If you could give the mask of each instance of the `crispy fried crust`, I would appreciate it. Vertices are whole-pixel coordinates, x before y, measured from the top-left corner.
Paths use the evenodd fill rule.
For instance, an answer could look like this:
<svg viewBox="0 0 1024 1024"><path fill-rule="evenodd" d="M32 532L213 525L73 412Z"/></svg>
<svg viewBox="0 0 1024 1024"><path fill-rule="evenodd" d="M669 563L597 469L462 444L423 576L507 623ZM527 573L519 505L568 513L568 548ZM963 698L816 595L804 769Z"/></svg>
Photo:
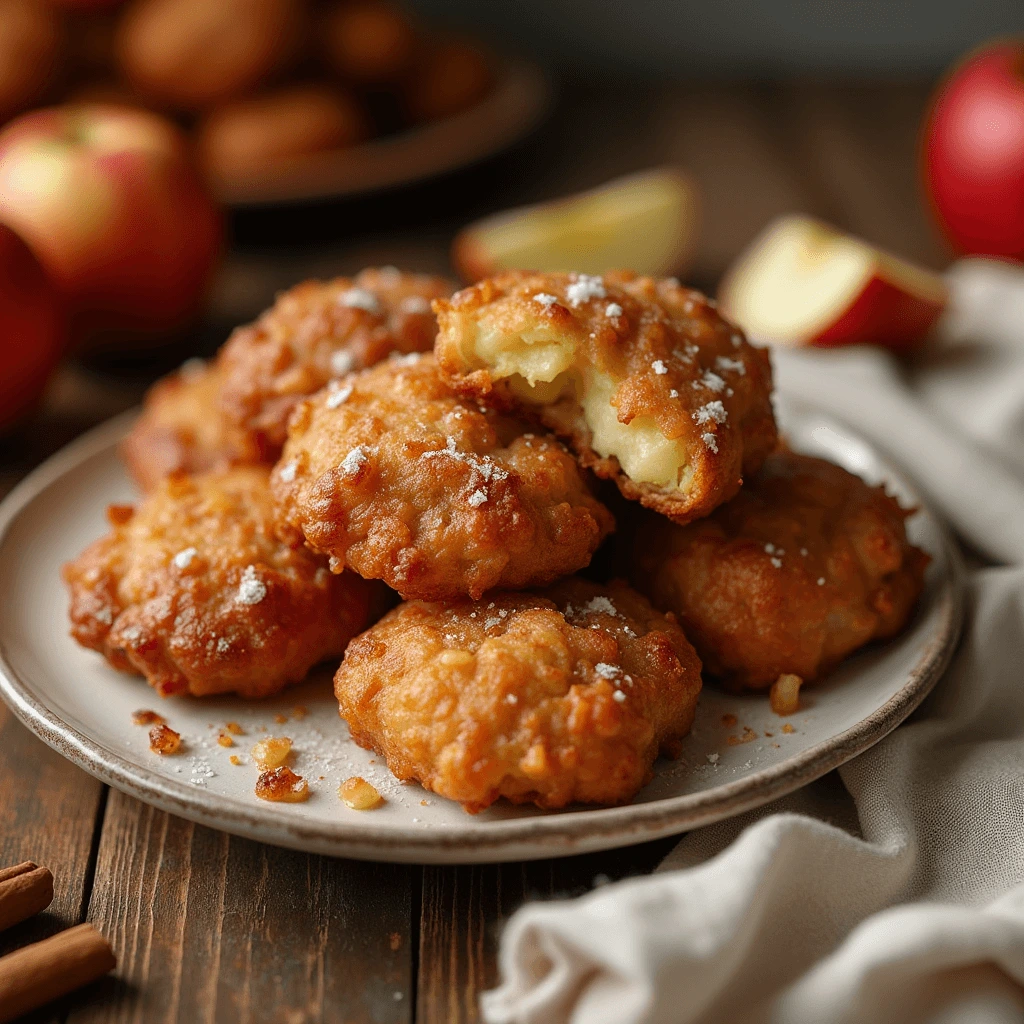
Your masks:
<svg viewBox="0 0 1024 1024"><path fill-rule="evenodd" d="M299 406L292 418L288 443L271 479L282 535L292 544L303 539L315 551L330 555L335 570L346 564L366 578L382 579L407 599L476 598L493 587L517 588L545 584L585 566L603 538L615 527L611 515L591 494L586 480L572 456L552 437L529 434L523 422L460 400L441 380L432 356L400 356L349 377Z"/></svg>
<svg viewBox="0 0 1024 1024"><path fill-rule="evenodd" d="M706 671L731 689L766 689L784 672L812 680L830 671L840 660L870 640L892 637L903 628L921 591L928 556L908 542L903 521L910 514L880 488L873 488L836 465L783 450L770 456L759 473L731 501L700 522L683 527L652 515L637 529L633 581L660 607L674 612L702 658Z"/></svg>
<svg viewBox="0 0 1024 1024"><path fill-rule="evenodd" d="M148 491L169 474L176 472L195 473L223 469L236 464L256 464L273 461L273 453L260 450L249 435L226 420L220 409L221 372L215 363L205 364L197 360L186 363L180 370L157 382L146 396L143 412L121 445L121 454L132 476L141 488Z"/></svg>
<svg viewBox="0 0 1024 1024"><path fill-rule="evenodd" d="M228 418L262 446L278 452L286 437L288 416L297 403L346 373L373 365L393 352L406 353L431 350L436 336L436 320L430 308L431 300L451 294L452 284L440 278L385 269L366 269L353 278L303 282L280 295L274 305L251 324L235 329L218 358L223 369L222 404Z"/></svg>
<svg viewBox="0 0 1024 1024"><path fill-rule="evenodd" d="M375 588L354 574L332 575L311 551L287 548L272 533L267 468L248 467L191 478L178 474L163 480L138 508L112 506L109 515L113 530L64 566L63 575L71 593L72 636L84 646L100 651L116 669L141 673L163 695L184 692L199 695L233 692L245 697L263 697L303 678L310 667L326 657L340 655L351 637L366 625Z"/></svg>
<svg viewBox="0 0 1024 1024"><path fill-rule="evenodd" d="M603 587L574 577L541 594L499 592L482 601L437 604L415 601L399 606L351 644L334 680L341 713L357 742L384 755L393 774L461 803L468 812L480 811L501 797L554 809L575 802L614 804L630 800L649 779L658 750L674 754L691 726L701 684L699 659L678 626L622 582Z"/></svg>
<svg viewBox="0 0 1024 1024"><path fill-rule="evenodd" d="M741 332L718 315L711 301L673 280L655 280L617 271L598 278L569 274L546 274L512 271L478 283L434 304L440 326L436 350L443 377L459 392L523 407L550 429L569 440L583 465L616 482L624 495L683 523L707 514L738 491L744 475L755 471L778 441L770 400L771 370L767 351L749 345ZM653 423L664 438L682 443L686 461L678 485L631 479L616 456L595 450L594 433L578 400L582 380L593 371L608 377L613 394L610 400L620 424ZM564 377L526 404L516 382L479 355L475 340L480 329L510 335L557 337L569 347L572 362Z"/></svg>

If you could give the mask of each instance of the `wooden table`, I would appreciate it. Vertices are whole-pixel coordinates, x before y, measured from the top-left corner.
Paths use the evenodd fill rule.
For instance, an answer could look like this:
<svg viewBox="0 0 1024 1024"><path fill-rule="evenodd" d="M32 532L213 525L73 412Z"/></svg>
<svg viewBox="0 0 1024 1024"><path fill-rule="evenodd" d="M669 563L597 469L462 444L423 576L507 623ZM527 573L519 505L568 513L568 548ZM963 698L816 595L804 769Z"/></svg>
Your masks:
<svg viewBox="0 0 1024 1024"><path fill-rule="evenodd" d="M41 1022L263 1022L332 1024L476 1021L478 994L496 981L495 950L501 924L525 899L580 894L603 881L652 870L672 846L672 840L565 860L480 867L416 867L354 862L290 852L209 830L151 808L102 785L36 741L0 703L0 866L29 858L53 868L57 893L50 912L0 937L0 953L86 919L112 940L120 962L116 976L31 1018ZM220 282L210 318L194 347L210 351L228 328L265 305L275 291L310 273L338 273L378 262L447 272L447 247L454 229L480 212L585 187L626 171L669 161L688 168L701 186L703 217L700 246L687 280L710 289L736 252L774 215L800 210L818 215L929 266L942 267L947 258L923 215L916 175L916 131L928 93L927 85L825 87L808 83L779 86L569 86L547 126L518 151L445 182L362 203L241 217L236 226L239 243ZM135 403L150 380L182 352L139 366L100 370L72 365L62 371L38 420L17 436L0 442L0 494L32 466L88 426ZM256 248L270 236L278 247L271 253Z"/></svg>

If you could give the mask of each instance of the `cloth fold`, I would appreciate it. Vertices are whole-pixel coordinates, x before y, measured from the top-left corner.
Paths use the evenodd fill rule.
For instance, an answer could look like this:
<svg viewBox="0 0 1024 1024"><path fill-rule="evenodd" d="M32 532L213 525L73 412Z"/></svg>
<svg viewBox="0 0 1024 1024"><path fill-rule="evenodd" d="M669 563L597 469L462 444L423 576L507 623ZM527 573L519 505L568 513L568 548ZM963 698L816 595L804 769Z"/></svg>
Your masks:
<svg viewBox="0 0 1024 1024"><path fill-rule="evenodd" d="M1004 265L969 259L950 270L951 305L932 350L908 369L877 351L776 353L779 389L830 408L902 464L971 548L1004 565L973 570L969 580L969 623L954 662L922 708L903 727L838 771L856 811L856 821L835 819L818 783L760 810L684 836L655 875L607 886L574 901L529 904L512 917L502 937L499 959L503 984L483 996L482 1011L489 1024L665 1024L766 1021L805 1024L880 1022L1024 1021L1024 748L1024 272Z"/></svg>

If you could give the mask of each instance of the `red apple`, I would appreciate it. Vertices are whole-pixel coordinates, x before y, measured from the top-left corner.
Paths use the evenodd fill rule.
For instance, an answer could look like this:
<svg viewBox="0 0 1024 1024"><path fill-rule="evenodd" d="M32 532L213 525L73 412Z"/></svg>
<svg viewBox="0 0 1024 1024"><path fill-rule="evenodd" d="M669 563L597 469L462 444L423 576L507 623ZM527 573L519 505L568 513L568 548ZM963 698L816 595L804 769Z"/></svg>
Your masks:
<svg viewBox="0 0 1024 1024"><path fill-rule="evenodd" d="M923 339L946 305L947 289L940 275L913 265L813 219L801 216L788 216L773 222L731 266L718 292L721 310L754 338L781 345L832 347L871 343L899 351L911 349Z"/></svg>
<svg viewBox="0 0 1024 1024"><path fill-rule="evenodd" d="M12 230L0 224L0 431L10 427L36 404L63 350L65 339L65 320L58 293L29 248Z"/></svg>
<svg viewBox="0 0 1024 1024"><path fill-rule="evenodd" d="M960 253L1024 259L1024 40L1002 40L978 49L953 71L938 90L924 125L922 145L923 169L926 191L935 217L951 245Z"/></svg>
<svg viewBox="0 0 1024 1024"><path fill-rule="evenodd" d="M84 104L35 111L14 121L0 135L0 219L24 238L60 289L70 313L74 340L107 347L122 337L157 337L181 327L198 312L221 246L223 222L189 159L183 134L164 118L143 110L114 105Z"/></svg>

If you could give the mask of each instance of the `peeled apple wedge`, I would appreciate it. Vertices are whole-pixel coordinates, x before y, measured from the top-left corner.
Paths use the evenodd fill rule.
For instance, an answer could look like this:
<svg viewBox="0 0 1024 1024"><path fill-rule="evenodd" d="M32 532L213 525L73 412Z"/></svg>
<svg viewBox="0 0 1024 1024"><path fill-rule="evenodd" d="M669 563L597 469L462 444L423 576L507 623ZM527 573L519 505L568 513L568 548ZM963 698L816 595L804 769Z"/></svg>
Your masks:
<svg viewBox="0 0 1024 1024"><path fill-rule="evenodd" d="M942 276L909 263L816 220L802 216L787 216L774 221L731 266L718 290L720 310L755 339L779 345L831 347L873 343L896 351L908 351L921 343L947 304L947 289Z"/></svg>
<svg viewBox="0 0 1024 1024"><path fill-rule="evenodd" d="M646 275L661 276L682 270L696 236L697 208L695 188L689 178L677 169L662 168L618 178L590 191L546 203L523 207L484 218L462 230L453 243L452 260L466 282L473 282L506 269L524 268L544 272L575 271L598 274L614 268L629 268Z"/></svg>

